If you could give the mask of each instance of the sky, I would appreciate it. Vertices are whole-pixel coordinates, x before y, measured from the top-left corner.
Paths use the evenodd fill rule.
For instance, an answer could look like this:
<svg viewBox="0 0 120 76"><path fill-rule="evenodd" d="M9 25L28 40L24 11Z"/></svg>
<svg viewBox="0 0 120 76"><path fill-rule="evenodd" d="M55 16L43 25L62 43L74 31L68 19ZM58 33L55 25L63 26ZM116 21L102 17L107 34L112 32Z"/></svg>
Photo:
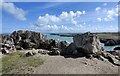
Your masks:
<svg viewBox="0 0 120 76"><path fill-rule="evenodd" d="M117 32L118 30L118 15L119 17L118 10L118 6L119 6L117 2L11 2L7 3L8 2L0 4L0 9L2 9L2 33L11 33L16 30L30 30L38 32L47 33L75 33L92 32Z"/></svg>

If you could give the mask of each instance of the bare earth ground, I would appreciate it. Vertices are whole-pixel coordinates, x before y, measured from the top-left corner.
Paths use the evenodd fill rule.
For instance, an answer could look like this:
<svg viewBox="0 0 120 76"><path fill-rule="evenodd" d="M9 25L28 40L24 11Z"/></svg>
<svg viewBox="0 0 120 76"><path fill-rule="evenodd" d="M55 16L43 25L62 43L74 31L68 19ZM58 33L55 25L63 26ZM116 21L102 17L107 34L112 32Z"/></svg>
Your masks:
<svg viewBox="0 0 120 76"><path fill-rule="evenodd" d="M96 59L96 58L89 60L91 59L87 59L83 57L84 58L65 58L62 56L52 56L37 54L38 55L34 55L40 57L44 60L44 64L40 65L40 66L35 68L31 68L32 70L33 71L23 70L13 70L10 72L8 73L17 73L24 74L28 73L35 74L118 74L118 66L116 66L107 61L102 61Z"/></svg>

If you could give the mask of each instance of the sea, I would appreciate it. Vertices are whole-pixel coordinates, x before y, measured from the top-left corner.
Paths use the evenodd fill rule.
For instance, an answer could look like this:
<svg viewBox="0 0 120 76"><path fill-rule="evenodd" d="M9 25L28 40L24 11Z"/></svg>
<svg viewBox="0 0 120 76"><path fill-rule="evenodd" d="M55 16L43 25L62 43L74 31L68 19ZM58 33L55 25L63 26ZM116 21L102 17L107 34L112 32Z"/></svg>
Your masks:
<svg viewBox="0 0 120 76"><path fill-rule="evenodd" d="M57 39L63 41L68 41L69 43L73 42L73 37L64 37L56 35L44 34L46 35L48 39ZM113 51L114 48L119 46L120 48L120 45L116 45L114 46L103 46L103 48L107 51Z"/></svg>

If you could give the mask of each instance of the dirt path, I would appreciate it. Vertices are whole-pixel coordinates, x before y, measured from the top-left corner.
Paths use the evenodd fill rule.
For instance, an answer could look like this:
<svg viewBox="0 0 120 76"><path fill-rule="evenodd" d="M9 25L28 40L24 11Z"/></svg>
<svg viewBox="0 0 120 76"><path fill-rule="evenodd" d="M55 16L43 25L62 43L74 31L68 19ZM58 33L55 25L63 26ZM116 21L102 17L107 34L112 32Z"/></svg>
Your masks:
<svg viewBox="0 0 120 76"><path fill-rule="evenodd" d="M54 56L42 55L38 54L40 55L36 55L39 56L45 61L44 64L39 67L35 68L33 73L36 74L113 74L118 73L118 66L116 66L112 64L107 61L101 61L94 58L95 59L89 60L91 59L81 58L75 58L77 59L71 58L65 58L62 56Z"/></svg>

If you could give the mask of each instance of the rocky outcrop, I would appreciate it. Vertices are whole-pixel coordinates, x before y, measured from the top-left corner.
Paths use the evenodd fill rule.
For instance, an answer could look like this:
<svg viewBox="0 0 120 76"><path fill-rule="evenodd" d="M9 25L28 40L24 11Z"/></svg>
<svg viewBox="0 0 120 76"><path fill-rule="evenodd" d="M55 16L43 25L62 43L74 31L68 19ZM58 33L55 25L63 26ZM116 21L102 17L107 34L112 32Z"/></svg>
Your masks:
<svg viewBox="0 0 120 76"><path fill-rule="evenodd" d="M109 46L120 45L120 40L109 39L101 38L100 37L100 41L102 44L103 42L105 46Z"/></svg>
<svg viewBox="0 0 120 76"><path fill-rule="evenodd" d="M39 49L43 49L50 50L50 51L54 49L52 48L56 48L59 49L59 53L62 49L63 50L68 46L68 42L66 41L62 41L54 39L47 39L47 37L46 36L42 34L37 32L31 31L25 30L27 31L21 30L17 30L19 31L14 31L12 34L8 35L0 35L2 38L2 43L5 45L2 45L4 49L4 46L8 48L14 47L11 45L15 45L14 46L17 50L28 49L33 49L31 48ZM50 52L53 53L55 52ZM57 49L56 51L58 51ZM7 45L9 46L6 46Z"/></svg>
<svg viewBox="0 0 120 76"><path fill-rule="evenodd" d="M20 31L15 31L11 34L11 38L13 38L15 46L16 45L17 46L18 45L22 47L23 49L34 48L40 48L40 44L44 41L46 40L46 38L43 34L36 32L31 31L27 31L19 30Z"/></svg>
<svg viewBox="0 0 120 76"><path fill-rule="evenodd" d="M87 33L79 35L74 36L73 39L75 46L78 52L81 53L90 54L94 54L99 52L99 53L104 50L103 49L102 46L104 45L99 41L99 37L97 35L87 32Z"/></svg>

